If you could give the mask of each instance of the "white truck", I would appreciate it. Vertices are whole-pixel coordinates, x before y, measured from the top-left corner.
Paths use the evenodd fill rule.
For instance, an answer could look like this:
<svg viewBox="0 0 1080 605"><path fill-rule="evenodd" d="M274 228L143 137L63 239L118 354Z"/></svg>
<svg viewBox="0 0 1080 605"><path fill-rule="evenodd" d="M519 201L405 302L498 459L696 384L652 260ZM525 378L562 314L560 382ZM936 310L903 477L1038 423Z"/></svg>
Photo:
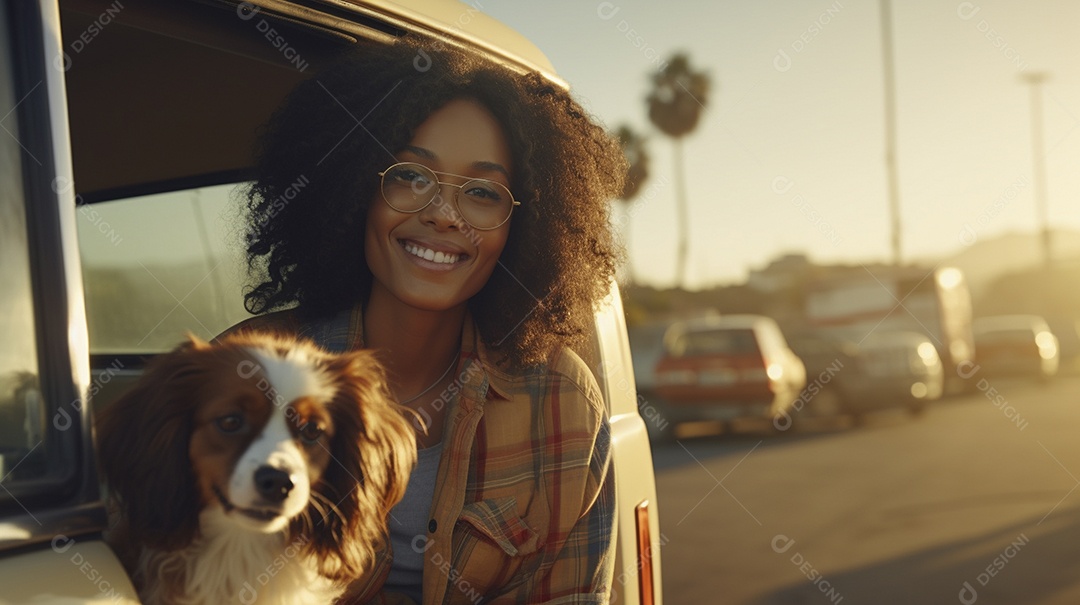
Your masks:
<svg viewBox="0 0 1080 605"><path fill-rule="evenodd" d="M847 272L818 280L809 285L805 307L806 318L809 325L819 330L836 334L857 343L866 341L876 335L899 332L912 332L924 335L932 342L944 367L946 384L959 385L958 367L971 361L974 355L971 298L962 272L955 268L881 267L857 267Z"/></svg>

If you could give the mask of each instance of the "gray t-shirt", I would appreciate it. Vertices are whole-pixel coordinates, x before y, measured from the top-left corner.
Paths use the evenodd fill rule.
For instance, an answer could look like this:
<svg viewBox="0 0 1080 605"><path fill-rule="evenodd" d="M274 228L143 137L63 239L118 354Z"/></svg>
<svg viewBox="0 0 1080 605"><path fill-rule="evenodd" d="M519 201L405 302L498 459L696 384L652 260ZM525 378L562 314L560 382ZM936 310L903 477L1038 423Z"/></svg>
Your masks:
<svg viewBox="0 0 1080 605"><path fill-rule="evenodd" d="M437 473L442 450L442 442L436 445L419 450L417 463L411 474L404 497L391 511L389 522L390 539L393 551L393 560L389 574L384 586L384 591L405 594L418 603L422 603L422 582L424 559L424 552Z"/></svg>

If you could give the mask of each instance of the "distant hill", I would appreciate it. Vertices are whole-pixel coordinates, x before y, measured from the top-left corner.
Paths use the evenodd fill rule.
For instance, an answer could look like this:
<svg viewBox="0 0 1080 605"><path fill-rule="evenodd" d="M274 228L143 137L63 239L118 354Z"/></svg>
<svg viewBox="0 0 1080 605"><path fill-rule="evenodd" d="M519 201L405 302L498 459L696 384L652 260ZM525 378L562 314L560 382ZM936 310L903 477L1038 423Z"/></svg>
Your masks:
<svg viewBox="0 0 1080 605"><path fill-rule="evenodd" d="M1080 231L1061 229L1051 232L1054 266L1048 270L1044 267L1040 237L1035 233L1013 232L994 237L982 238L946 257L912 259L909 266L930 268L940 265L956 267L965 273L971 292L975 315L1034 313L1053 318L1068 318L1080 320ZM688 292L678 288L659 289L642 285L631 285L623 287L623 301L626 308L628 324L636 327L700 314L707 311L723 313L759 313L773 317L785 325L799 318L804 307L805 286L808 281L852 272L858 275L885 268L880 262L855 262L848 264L818 265L801 254L785 254L752 271L746 283L726 285Z"/></svg>
<svg viewBox="0 0 1080 605"><path fill-rule="evenodd" d="M1043 263L1043 254L1039 235L1035 233L1016 232L979 240L945 259L931 259L924 262L932 265L940 262L961 269L966 276L974 298L980 298L994 282L1005 275L1040 268ZM1071 265L1080 262L1080 232L1069 230L1053 230L1051 236L1052 253L1055 263Z"/></svg>

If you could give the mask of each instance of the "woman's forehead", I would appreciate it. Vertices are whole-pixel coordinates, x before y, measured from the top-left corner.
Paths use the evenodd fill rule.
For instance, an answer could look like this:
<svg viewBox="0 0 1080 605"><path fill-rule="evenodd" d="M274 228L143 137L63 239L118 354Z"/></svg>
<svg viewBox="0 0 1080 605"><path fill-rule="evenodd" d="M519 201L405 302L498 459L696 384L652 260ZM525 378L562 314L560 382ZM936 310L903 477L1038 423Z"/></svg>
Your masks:
<svg viewBox="0 0 1080 605"><path fill-rule="evenodd" d="M508 137L498 120L486 107L471 99L458 99L448 103L434 112L417 128L411 141L402 149L402 153L411 154L414 158L427 160L435 170L461 174L473 174L477 172L498 172L508 176L512 169L512 157Z"/></svg>

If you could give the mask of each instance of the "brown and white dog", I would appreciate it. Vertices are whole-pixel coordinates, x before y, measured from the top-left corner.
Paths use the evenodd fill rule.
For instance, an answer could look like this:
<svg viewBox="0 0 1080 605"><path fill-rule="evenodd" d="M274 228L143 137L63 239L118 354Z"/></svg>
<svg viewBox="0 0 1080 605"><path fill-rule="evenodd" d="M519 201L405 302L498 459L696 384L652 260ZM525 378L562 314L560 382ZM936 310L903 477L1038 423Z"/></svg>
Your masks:
<svg viewBox="0 0 1080 605"><path fill-rule="evenodd" d="M194 339L155 359L134 388L98 416L99 457L117 521L108 538L130 571L144 602L197 604L250 603L330 603L370 565L375 547L385 536L388 511L403 495L416 454L413 431L389 396L383 371L369 350L333 356L310 344L276 336L240 334L210 344Z"/></svg>

